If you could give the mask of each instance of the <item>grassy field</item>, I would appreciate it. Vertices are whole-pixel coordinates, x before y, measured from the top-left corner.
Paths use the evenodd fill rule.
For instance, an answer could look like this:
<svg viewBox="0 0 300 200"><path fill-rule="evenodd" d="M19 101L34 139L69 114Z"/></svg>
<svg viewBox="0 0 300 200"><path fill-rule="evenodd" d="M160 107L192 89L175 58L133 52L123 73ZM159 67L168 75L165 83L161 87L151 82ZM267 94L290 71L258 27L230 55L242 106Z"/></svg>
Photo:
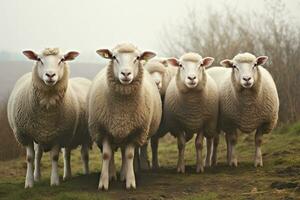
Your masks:
<svg viewBox="0 0 300 200"><path fill-rule="evenodd" d="M223 136L221 139L221 144L219 150L219 163L217 167L206 169L203 174L195 174L195 157L194 142L190 141L186 150L186 158L187 170L186 174L177 174L175 168L177 160L177 148L176 141L169 136L161 141L159 151L159 157L162 168L157 171L151 171L141 172L137 174L137 189L133 191L126 191L124 184L119 181L111 182L109 191L106 192L97 190L100 169L101 165L99 151L95 146L90 154L90 162L91 174L87 176L81 175L81 163L79 149L75 150L72 155L72 164L73 178L65 182L61 181L60 187L50 187L49 184L50 167L49 154L45 154L42 163L42 182L36 183L34 189L24 190L24 178L26 167L25 158L20 158L10 161L0 162L0 199L24 199L62 199L66 200L71 199L87 199L91 200L98 199L206 199L300 199L300 123L294 125L282 128L276 131L272 134L264 137L263 151L264 167L256 169L253 166L253 156L254 148L253 135L249 136L240 136L237 148L239 161L239 166L236 168L230 168L225 163L225 154L226 150ZM116 157L118 169L120 168L120 152L117 152ZM60 174L62 177L62 157L60 154Z"/></svg>

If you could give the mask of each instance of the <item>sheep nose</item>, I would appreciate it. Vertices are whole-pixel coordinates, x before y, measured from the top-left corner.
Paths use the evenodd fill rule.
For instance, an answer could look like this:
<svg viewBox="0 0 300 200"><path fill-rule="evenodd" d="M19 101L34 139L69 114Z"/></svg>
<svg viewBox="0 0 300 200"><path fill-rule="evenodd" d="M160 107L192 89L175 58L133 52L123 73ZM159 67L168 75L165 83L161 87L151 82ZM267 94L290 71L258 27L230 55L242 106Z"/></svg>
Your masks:
<svg viewBox="0 0 300 200"><path fill-rule="evenodd" d="M52 78L56 75L55 73L47 72L45 75L49 78L51 79Z"/></svg>
<svg viewBox="0 0 300 200"><path fill-rule="evenodd" d="M251 77L246 76L248 77L243 77L243 80L247 82L251 80Z"/></svg>
<svg viewBox="0 0 300 200"><path fill-rule="evenodd" d="M159 85L160 83L160 81L155 81L156 85Z"/></svg>
<svg viewBox="0 0 300 200"><path fill-rule="evenodd" d="M188 79L192 81L196 79L196 76L188 76Z"/></svg>
<svg viewBox="0 0 300 200"><path fill-rule="evenodd" d="M125 77L129 77L127 76L131 75L131 72L121 72L121 74Z"/></svg>

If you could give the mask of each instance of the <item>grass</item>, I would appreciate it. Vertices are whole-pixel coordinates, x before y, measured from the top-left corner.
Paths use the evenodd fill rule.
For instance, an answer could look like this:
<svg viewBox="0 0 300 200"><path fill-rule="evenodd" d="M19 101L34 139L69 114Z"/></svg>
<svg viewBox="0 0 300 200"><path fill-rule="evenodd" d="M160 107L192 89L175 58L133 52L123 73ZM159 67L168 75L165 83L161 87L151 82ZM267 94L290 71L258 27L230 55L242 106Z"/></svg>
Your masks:
<svg viewBox="0 0 300 200"><path fill-rule="evenodd" d="M81 164L79 149L72 152L72 164L73 178L65 182L61 181L60 187L50 187L50 170L49 153L45 154L42 161L42 181L35 184L34 189L24 190L24 178L26 167L25 158L19 158L12 161L0 161L0 199L6 200L11 199L62 199L66 200L71 199L143 199L186 199L190 200L199 199L207 200L212 199L297 199L300 195L300 123L280 128L272 134L264 136L263 153L264 163L264 167L255 169L253 165L254 144L253 135L240 135L237 147L239 166L236 168L227 167L225 160L225 156L226 150L223 137L222 136L219 151L219 163L217 167L206 169L204 173L200 174L195 174L195 159L194 142L190 141L187 146L186 151L186 160L187 170L186 174L176 174L177 148L176 140L172 137L168 136L161 141L159 149L159 157L162 168L157 171L148 171L137 173L137 189L133 191L126 191L124 188L124 183L112 181L108 192L98 191L97 188L101 164L99 151L95 146L90 154L90 162L91 174L86 176L81 174ZM116 155L116 163L119 170L120 167L120 151ZM62 159L60 156L60 174L62 177Z"/></svg>

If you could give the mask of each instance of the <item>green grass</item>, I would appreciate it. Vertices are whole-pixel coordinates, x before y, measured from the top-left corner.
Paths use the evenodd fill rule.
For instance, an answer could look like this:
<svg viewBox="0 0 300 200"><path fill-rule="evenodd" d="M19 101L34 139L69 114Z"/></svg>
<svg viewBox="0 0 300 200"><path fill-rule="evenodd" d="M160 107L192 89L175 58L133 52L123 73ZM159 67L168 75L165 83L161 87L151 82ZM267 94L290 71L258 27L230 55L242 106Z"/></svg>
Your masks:
<svg viewBox="0 0 300 200"><path fill-rule="evenodd" d="M61 181L60 187L50 187L50 170L49 153L45 154L42 161L42 178L41 182L35 184L34 189L24 190L24 177L26 169L25 159L21 158L4 162L0 162L0 199L6 200L7 199L62 199L66 200L70 199L87 199L91 200L102 199L190 199L188 200L201 199L205 200L214 199L297 199L300 195L300 122L289 126L285 126L278 129L272 134L264 136L263 153L264 163L264 167L255 169L253 166L254 146L254 135L241 135L238 142L237 149L239 164L237 168L228 167L225 162L226 150L223 137L221 137L221 143L219 149L219 163L217 167L206 169L204 173L200 174L195 174L195 157L194 142L190 141L187 146L186 151L186 174L176 174L177 152L177 144L175 139L169 136L161 140L159 148L159 158L162 168L157 171L151 171L141 172L137 174L137 189L133 191L126 191L122 182L118 181L114 181L110 183L110 188L108 192L98 191L97 188L101 166L99 150L95 146L90 153L90 162L91 174L86 176L81 174L82 162L81 164L79 149L72 152L72 166L73 178L67 181ZM116 152L116 162L118 170L120 169L120 152ZM60 174L62 177L62 155L60 155ZM289 188L290 183L295 183L299 185Z"/></svg>

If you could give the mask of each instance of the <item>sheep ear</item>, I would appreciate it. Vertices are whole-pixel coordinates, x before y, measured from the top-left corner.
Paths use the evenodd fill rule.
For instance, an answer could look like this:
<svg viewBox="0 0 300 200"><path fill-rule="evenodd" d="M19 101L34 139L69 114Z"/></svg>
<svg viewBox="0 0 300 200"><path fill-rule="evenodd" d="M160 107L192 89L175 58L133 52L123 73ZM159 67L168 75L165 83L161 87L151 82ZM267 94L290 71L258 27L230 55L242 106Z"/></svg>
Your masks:
<svg viewBox="0 0 300 200"><path fill-rule="evenodd" d="M267 62L268 58L267 56L259 56L258 58L257 56L256 63L258 65L263 65Z"/></svg>
<svg viewBox="0 0 300 200"><path fill-rule="evenodd" d="M149 51L146 51L141 54L139 59L142 60L143 60L147 61L156 56L157 55L153 52Z"/></svg>
<svg viewBox="0 0 300 200"><path fill-rule="evenodd" d="M102 57L108 59L112 59L113 57L113 56L112 52L108 49L100 49L95 52L100 55Z"/></svg>
<svg viewBox="0 0 300 200"><path fill-rule="evenodd" d="M231 68L233 67L233 62L231 60L227 59L224 60L219 63L224 67Z"/></svg>
<svg viewBox="0 0 300 200"><path fill-rule="evenodd" d="M210 57L206 57L202 59L202 63L201 66L205 68L207 68L212 65L213 61L214 63L214 58Z"/></svg>
<svg viewBox="0 0 300 200"><path fill-rule="evenodd" d="M181 65L179 61L175 58L170 58L166 60L168 61L167 62L171 65L177 67L181 67Z"/></svg>
<svg viewBox="0 0 300 200"><path fill-rule="evenodd" d="M75 59L79 54L80 53L73 51L71 51L67 53L64 55L64 60L66 61L70 61Z"/></svg>
<svg viewBox="0 0 300 200"><path fill-rule="evenodd" d="M38 61L39 60L38 55L34 52L30 50L25 50L27 51L23 51L23 53L28 59Z"/></svg>

